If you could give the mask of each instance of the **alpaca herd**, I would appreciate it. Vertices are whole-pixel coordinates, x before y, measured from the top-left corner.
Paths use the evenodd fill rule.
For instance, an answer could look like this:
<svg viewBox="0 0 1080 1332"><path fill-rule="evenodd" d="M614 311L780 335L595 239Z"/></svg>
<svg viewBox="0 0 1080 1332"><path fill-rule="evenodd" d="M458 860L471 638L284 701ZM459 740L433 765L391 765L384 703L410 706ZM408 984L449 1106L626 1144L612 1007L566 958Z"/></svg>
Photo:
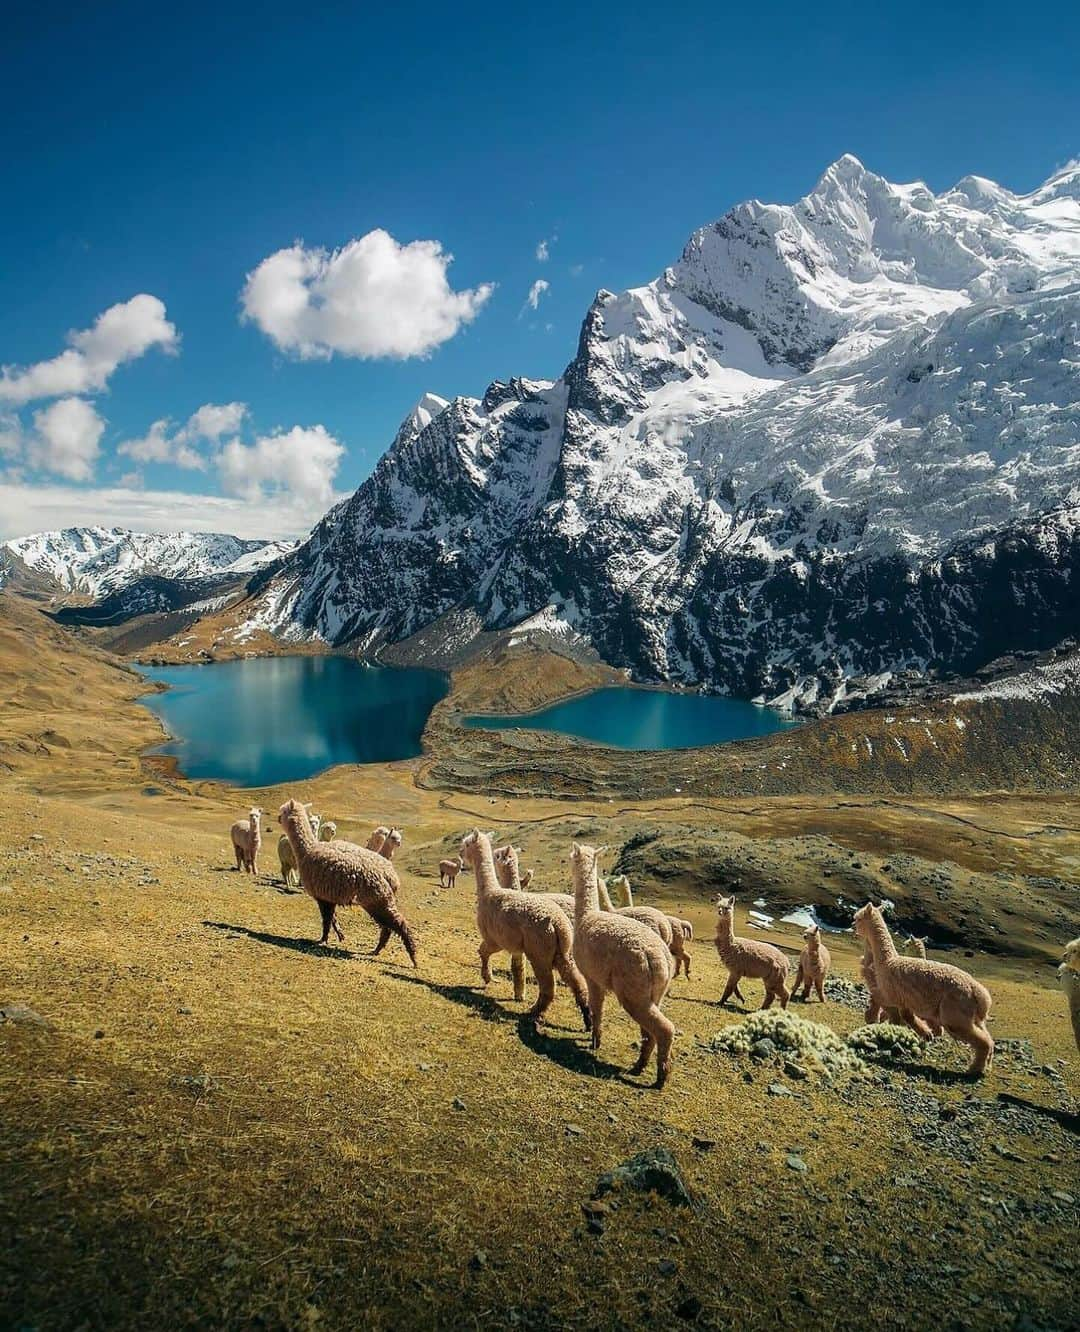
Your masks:
<svg viewBox="0 0 1080 1332"><path fill-rule="evenodd" d="M691 922L636 903L626 875L602 876L599 859L610 848L573 844L569 859L573 894L530 890L533 871L520 872L520 847L509 844L493 848L491 836L475 828L463 837L457 855L438 861L440 887L454 888L460 873L474 876L481 980L486 987L492 981L491 958L508 952L514 1000L524 1000L526 960L539 992L525 1019L538 1030L553 1002L557 975L574 996L594 1051L601 1047L604 1001L610 993L640 1029L640 1050L631 1074L642 1074L656 1054L656 1088L662 1087L670 1075L675 1026L661 1009L673 980L683 973L689 981ZM926 1042L945 1033L973 1050L969 1073L981 1077L993 1067L994 1043L987 1026L992 1001L988 989L961 968L926 958L926 938L908 937L908 955L900 954L879 908L869 903L855 913L852 930L864 949L858 966L868 994L865 1021L906 1024ZM400 879L392 862L404 839L401 829L379 824L364 845L337 839L337 826L295 799L279 809L278 820L284 831L277 844L282 878L288 888L302 888L319 905L322 927L320 943L345 938L337 918L337 907L361 906L379 927L376 956L396 934L416 967L416 940L398 902ZM793 994L822 1003L832 960L816 923L805 930L793 983L788 987L789 959L776 945L735 934L735 897L717 896L716 951L728 974L720 1002L745 1001L739 982L751 978L764 983L763 1010L777 1001L785 1010ZM229 829L238 869L256 875L263 811L255 806ZM1067 995L1074 1034L1080 1050L1080 941L1069 943L1058 975Z"/></svg>

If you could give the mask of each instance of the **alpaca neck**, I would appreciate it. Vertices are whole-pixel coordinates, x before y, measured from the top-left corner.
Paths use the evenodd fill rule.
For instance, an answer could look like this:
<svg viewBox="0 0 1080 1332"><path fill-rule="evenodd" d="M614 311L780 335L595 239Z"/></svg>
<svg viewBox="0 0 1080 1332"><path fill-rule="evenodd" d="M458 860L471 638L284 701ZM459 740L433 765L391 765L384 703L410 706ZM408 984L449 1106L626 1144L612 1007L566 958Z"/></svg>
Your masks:
<svg viewBox="0 0 1080 1332"><path fill-rule="evenodd" d="M484 898L498 892L500 886L496 875L490 840L481 833L474 846L474 857L473 866L476 879L478 896Z"/></svg>
<svg viewBox="0 0 1080 1332"><path fill-rule="evenodd" d="M580 858L574 858L572 872L575 903L575 919L579 921L585 914L599 912L599 899L598 876L596 871L595 860L587 869Z"/></svg>
<svg viewBox="0 0 1080 1332"><path fill-rule="evenodd" d="M596 878L598 902L601 911L612 913L616 910L609 895L606 881L603 876L597 875Z"/></svg>
<svg viewBox="0 0 1080 1332"><path fill-rule="evenodd" d="M628 880L623 876L618 880L616 892L619 899L619 906L629 908L634 906L633 895Z"/></svg>
<svg viewBox="0 0 1080 1332"><path fill-rule="evenodd" d="M506 878L506 887L513 891L521 891L518 859L515 851L511 848L505 860Z"/></svg>
<svg viewBox="0 0 1080 1332"><path fill-rule="evenodd" d="M873 961L877 964L890 961L897 956L897 951L889 931L883 919L877 911L872 911L869 917L869 933L865 941L871 953Z"/></svg>
<svg viewBox="0 0 1080 1332"><path fill-rule="evenodd" d="M306 815L301 812L288 817L286 824L286 831L289 841L297 855L305 854L317 843L312 831ZM256 845L258 842L258 836L256 832Z"/></svg>
<svg viewBox="0 0 1080 1332"><path fill-rule="evenodd" d="M715 941L718 952L723 959L730 953L734 939L733 916L727 912L718 913Z"/></svg>

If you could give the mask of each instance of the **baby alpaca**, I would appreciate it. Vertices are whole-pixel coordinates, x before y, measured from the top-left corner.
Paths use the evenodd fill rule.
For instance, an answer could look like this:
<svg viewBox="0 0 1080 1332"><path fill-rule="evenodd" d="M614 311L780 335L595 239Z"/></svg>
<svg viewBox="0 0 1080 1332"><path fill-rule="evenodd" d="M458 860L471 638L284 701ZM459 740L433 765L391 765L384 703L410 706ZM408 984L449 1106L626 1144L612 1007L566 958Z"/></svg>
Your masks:
<svg viewBox="0 0 1080 1332"><path fill-rule="evenodd" d="M949 964L899 956L880 910L868 903L854 915L853 930L870 950L877 995L885 1009L897 1009L901 1019L925 1037L928 1028L936 1034L945 1029L954 1039L969 1045L974 1051L969 1073L980 1076L992 1067L994 1042L985 1024L992 1004L989 991L965 971Z"/></svg>
<svg viewBox="0 0 1080 1332"><path fill-rule="evenodd" d="M379 954L394 933L400 937L412 961L416 965L415 941L395 899L400 880L391 864L378 854L340 842L320 843L313 833L306 808L299 801L289 800L280 807L279 820L287 834L296 858L302 886L319 904L323 927L321 943L326 944L331 928L339 940L345 939L335 916L337 906L361 905L380 927L380 936L372 953Z"/></svg>
<svg viewBox="0 0 1080 1332"><path fill-rule="evenodd" d="M465 866L462 857L458 856L453 858L441 860L439 864L440 887L454 887L457 876Z"/></svg>
<svg viewBox="0 0 1080 1332"><path fill-rule="evenodd" d="M601 911L596 848L575 844L570 855L575 899L574 947L578 963L586 978L593 1023L592 1048L598 1050L601 1042L603 1006L607 994L613 991L620 1004L640 1028L641 1043L639 1056L631 1071L636 1076L645 1070L655 1048L657 1065L656 1088L663 1087L669 1075L675 1027L660 1008L672 980L672 957L661 939L642 922L617 912Z"/></svg>
<svg viewBox="0 0 1080 1332"><path fill-rule="evenodd" d="M374 829L366 844L366 849L371 850L377 853L381 851L384 843L391 833L391 828L381 825Z"/></svg>
<svg viewBox="0 0 1080 1332"><path fill-rule="evenodd" d="M479 950L483 984L491 981L490 958L500 951L510 952L515 1001L524 999L524 957L528 958L539 987L538 997L527 1017L537 1028L554 999L556 971L572 992L582 1014L586 1031L591 1027L585 984L572 956L572 931L561 909L542 894L531 894L500 886L489 836L476 828L461 841L460 856L475 874L477 890L477 923L481 938ZM518 882L517 856L513 848L503 848L508 882Z"/></svg>
<svg viewBox="0 0 1080 1332"><path fill-rule="evenodd" d="M790 996L786 982L788 971L787 957L781 950L763 941L739 938L734 933L734 896L726 898L720 895L717 899L718 915L715 943L719 956L729 970L728 980L720 1004L725 1004L733 992L740 1000L744 999L737 983L744 977L761 979L765 986L765 997L762 1008L767 1010L775 999L779 999L782 1008L786 1010Z"/></svg>
<svg viewBox="0 0 1080 1332"><path fill-rule="evenodd" d="M691 954L687 946L688 942L693 940L693 928L691 922L672 916L667 916L672 929L672 938L670 949L675 963L674 976L678 977L681 969L689 980L690 974Z"/></svg>
<svg viewBox="0 0 1080 1332"><path fill-rule="evenodd" d="M1064 959L1058 971L1059 980L1067 996L1074 1037L1078 1050L1080 1050L1080 937L1067 944L1064 953Z"/></svg>
<svg viewBox="0 0 1080 1332"><path fill-rule="evenodd" d="M821 941L820 926L813 926L804 931L804 947L801 953L792 993L797 993L801 985L803 992L803 1002L808 1002L811 986L816 990L819 1000L824 1003L823 986L831 965L831 959L829 951Z"/></svg>
<svg viewBox="0 0 1080 1332"><path fill-rule="evenodd" d="M261 824L262 810L256 806L250 810L248 819L238 820L231 825L231 839L235 854L237 871L245 870L254 875L257 874L257 859L261 844Z"/></svg>

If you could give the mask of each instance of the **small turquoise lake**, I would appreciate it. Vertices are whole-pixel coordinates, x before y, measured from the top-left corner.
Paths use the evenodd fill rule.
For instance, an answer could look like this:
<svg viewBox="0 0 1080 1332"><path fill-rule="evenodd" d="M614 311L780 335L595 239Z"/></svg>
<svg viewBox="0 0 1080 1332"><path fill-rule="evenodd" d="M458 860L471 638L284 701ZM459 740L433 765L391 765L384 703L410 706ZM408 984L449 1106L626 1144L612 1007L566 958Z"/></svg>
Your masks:
<svg viewBox="0 0 1080 1332"><path fill-rule="evenodd" d="M741 700L724 697L621 687L599 689L532 714L513 716L473 716L465 718L466 726L487 729L525 728L554 731L605 745L630 750L658 750L697 747L761 736L797 724L784 714Z"/></svg>
<svg viewBox="0 0 1080 1332"><path fill-rule="evenodd" d="M433 706L448 693L448 677L431 670L370 667L348 657L297 657L253 658L212 664L138 668L147 679L170 686L164 693L146 695L139 701L159 717L172 739L154 752L175 756L184 776L196 779L214 779L242 786L262 786L306 779L336 764L381 762L412 758L421 752L420 737Z"/></svg>

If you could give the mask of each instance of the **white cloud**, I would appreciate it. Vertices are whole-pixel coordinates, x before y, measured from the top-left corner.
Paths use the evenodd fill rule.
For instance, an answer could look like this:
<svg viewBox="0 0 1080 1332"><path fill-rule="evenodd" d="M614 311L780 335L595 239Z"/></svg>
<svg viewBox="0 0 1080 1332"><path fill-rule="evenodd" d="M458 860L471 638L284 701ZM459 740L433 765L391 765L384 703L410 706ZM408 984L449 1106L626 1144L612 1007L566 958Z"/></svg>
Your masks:
<svg viewBox="0 0 1080 1332"><path fill-rule="evenodd" d="M544 279L537 279L530 288L524 305L522 308L523 312L526 307L530 308L534 311L538 309L541 297L550 290L550 283Z"/></svg>
<svg viewBox="0 0 1080 1332"><path fill-rule="evenodd" d="M297 426L288 431L257 438L252 445L245 445L235 438L225 444L217 460L223 488L230 494L251 501L261 500L267 492L272 494L285 492L300 502L328 507L333 497L333 481L345 449L321 424L308 428Z"/></svg>
<svg viewBox="0 0 1080 1332"><path fill-rule="evenodd" d="M205 404L189 417L184 426L174 431L167 417L153 422L147 434L140 438L121 442L117 447L118 455L129 457L139 463L171 463L186 469L205 470L208 464L207 457L195 446L205 440L216 447L226 435L236 435L247 414L247 405L237 402L225 404Z"/></svg>
<svg viewBox="0 0 1080 1332"><path fill-rule="evenodd" d="M538 262L546 262L549 258L549 243L547 239L543 239L536 245L535 257Z"/></svg>
<svg viewBox="0 0 1080 1332"><path fill-rule="evenodd" d="M353 357L402 359L425 355L455 335L462 326L472 321L493 291L493 283L455 293L447 282L447 269L452 259L437 241L423 240L401 245L386 231L378 228L336 250L308 249L300 242L267 257L248 277L241 295L244 318L253 321L278 347L303 359L328 358L335 353Z"/></svg>
<svg viewBox="0 0 1080 1332"><path fill-rule="evenodd" d="M581 275L584 270L584 265L580 263L577 263L570 266L569 271L572 276L576 277Z"/></svg>
<svg viewBox="0 0 1080 1332"><path fill-rule="evenodd" d="M86 481L91 479L100 450L100 440L105 428L105 422L90 404L79 398L68 397L34 413L32 433L23 438L26 459L32 468L61 476L73 481Z"/></svg>
<svg viewBox="0 0 1080 1332"><path fill-rule="evenodd" d="M124 485L112 488L87 488L79 486L23 484L9 473L0 475L0 540L8 540L38 532L91 523L151 532L176 531L224 532L253 539L289 539L305 536L332 505L345 496L334 492L328 503L307 501L283 493L252 504L242 499L184 492L147 490Z"/></svg>
<svg viewBox="0 0 1080 1332"><path fill-rule="evenodd" d="M113 372L121 365L139 357L156 345L169 352L177 347L178 336L174 325L168 321L164 304L153 295L140 294L103 312L91 328L69 333L67 350L55 357L23 368L4 366L0 372L0 401L22 404L38 399L96 392L104 388Z"/></svg>

